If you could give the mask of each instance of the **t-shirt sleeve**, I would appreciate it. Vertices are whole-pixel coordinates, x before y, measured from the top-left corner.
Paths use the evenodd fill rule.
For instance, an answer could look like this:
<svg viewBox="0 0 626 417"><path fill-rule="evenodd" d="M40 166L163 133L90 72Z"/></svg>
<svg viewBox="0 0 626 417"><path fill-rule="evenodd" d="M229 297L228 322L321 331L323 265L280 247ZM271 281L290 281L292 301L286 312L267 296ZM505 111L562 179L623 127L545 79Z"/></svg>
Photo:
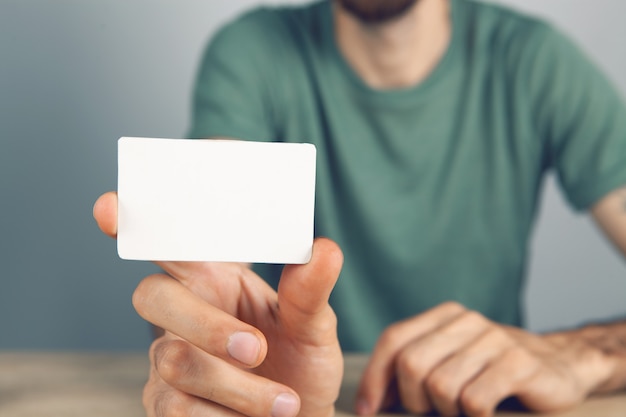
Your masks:
<svg viewBox="0 0 626 417"><path fill-rule="evenodd" d="M571 41L550 27L545 27L531 67L531 86L534 90L536 118L541 135L546 141L547 153L550 165L554 168L560 185L568 201L577 210L587 209L610 191L626 184L626 107L623 99L609 81Z"/></svg>
<svg viewBox="0 0 626 417"><path fill-rule="evenodd" d="M264 141L273 140L272 104L270 98L267 58L263 53L266 42L267 34L263 27L265 23L261 12L255 12L242 17L224 27L215 34L207 46L200 63L193 91L191 123L187 136L193 138L226 137L245 140Z"/></svg>

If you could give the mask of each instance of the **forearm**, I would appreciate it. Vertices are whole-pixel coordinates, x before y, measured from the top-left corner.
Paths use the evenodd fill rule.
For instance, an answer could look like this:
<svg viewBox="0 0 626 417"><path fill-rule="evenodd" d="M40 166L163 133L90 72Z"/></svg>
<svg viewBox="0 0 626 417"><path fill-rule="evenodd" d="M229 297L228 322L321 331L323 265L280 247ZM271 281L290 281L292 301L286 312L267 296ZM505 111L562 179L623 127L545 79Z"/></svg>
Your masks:
<svg viewBox="0 0 626 417"><path fill-rule="evenodd" d="M593 325L585 327L580 331L582 338L592 347L599 350L614 366L611 377L602 385L598 388L597 392L602 393L626 389L626 320L614 323Z"/></svg>
<svg viewBox="0 0 626 417"><path fill-rule="evenodd" d="M621 254L626 258L626 187L622 187L612 192L602 199L592 208L591 213L595 221L605 235L614 245Z"/></svg>
<svg viewBox="0 0 626 417"><path fill-rule="evenodd" d="M612 366L611 377L603 384L598 387L597 392L602 393L626 389L626 320L611 323L590 325L577 330L564 333L567 335L583 341L586 345L600 353ZM592 214L596 222L619 251L626 257L626 187L622 187L610 193L597 203L592 209Z"/></svg>
<svg viewBox="0 0 626 417"><path fill-rule="evenodd" d="M589 373L590 376L608 370L607 374L590 394L600 394L618 391L626 389L626 320L609 323L588 325L579 329L545 335L556 343L562 344L564 348L577 346L585 354L581 354L579 365L584 369L582 373Z"/></svg>

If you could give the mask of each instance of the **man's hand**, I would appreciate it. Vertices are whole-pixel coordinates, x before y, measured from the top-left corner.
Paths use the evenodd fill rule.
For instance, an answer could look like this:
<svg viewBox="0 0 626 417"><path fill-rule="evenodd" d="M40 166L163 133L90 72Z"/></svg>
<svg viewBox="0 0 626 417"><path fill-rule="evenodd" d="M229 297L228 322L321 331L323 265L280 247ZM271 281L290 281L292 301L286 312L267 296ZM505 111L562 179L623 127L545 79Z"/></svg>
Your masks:
<svg viewBox="0 0 626 417"><path fill-rule="evenodd" d="M532 411L546 412L566 408L580 402L610 377L613 366L600 351L591 347L580 338L570 337L566 333L540 336L515 328L496 324L482 316L455 303L445 303L423 314L391 326L384 332L377 345L362 378L356 406L358 414L369 415L376 413L396 396L407 410L414 413L424 413L435 410L444 416L456 416L463 413L471 417L490 417L499 403L508 397L515 396Z"/></svg>
<svg viewBox="0 0 626 417"><path fill-rule="evenodd" d="M227 416L276 417L310 416L329 417L333 415L343 373L343 360L336 332L336 318L328 303L328 298L338 277L343 260L340 248L329 239L317 239L314 244L312 260L306 265L292 265L285 267L277 293L247 267L239 264L217 263L157 262L166 273L149 276L140 283L133 296L133 304L141 317L165 330L165 335L153 342L150 351L151 370L149 380L144 390L144 405L149 417L178 416ZM94 207L94 217L104 234L115 237L117 228L117 194L107 193L100 197Z"/></svg>

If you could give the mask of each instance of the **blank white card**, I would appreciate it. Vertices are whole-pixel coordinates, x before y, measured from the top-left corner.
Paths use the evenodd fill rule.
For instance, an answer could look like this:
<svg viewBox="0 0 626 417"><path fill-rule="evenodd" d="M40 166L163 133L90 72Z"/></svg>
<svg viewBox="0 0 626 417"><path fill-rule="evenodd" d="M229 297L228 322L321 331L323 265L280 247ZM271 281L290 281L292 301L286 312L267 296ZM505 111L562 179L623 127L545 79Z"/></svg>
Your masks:
<svg viewBox="0 0 626 417"><path fill-rule="evenodd" d="M118 140L118 251L120 258L135 260L211 261L301 264L310 261L313 239L316 149L312 144L274 143L222 140L197 140L138 138L123 137Z"/></svg>

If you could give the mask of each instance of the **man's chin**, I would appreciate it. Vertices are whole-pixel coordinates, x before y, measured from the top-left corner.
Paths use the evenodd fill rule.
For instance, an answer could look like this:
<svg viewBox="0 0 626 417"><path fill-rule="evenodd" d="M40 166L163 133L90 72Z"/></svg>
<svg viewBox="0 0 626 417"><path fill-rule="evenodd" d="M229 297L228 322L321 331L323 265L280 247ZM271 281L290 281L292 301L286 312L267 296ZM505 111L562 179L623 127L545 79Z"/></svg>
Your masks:
<svg viewBox="0 0 626 417"><path fill-rule="evenodd" d="M336 0L340 7L363 23L372 24L384 23L399 17L406 13L418 0Z"/></svg>

